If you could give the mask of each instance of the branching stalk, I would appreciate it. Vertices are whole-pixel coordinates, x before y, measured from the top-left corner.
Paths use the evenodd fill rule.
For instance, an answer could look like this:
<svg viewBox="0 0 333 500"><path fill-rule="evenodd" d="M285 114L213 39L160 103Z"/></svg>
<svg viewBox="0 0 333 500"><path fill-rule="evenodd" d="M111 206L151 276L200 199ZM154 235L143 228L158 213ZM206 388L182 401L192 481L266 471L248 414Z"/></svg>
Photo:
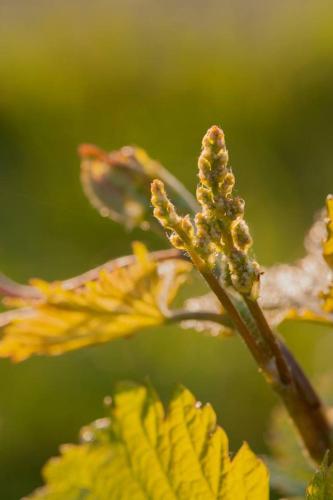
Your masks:
<svg viewBox="0 0 333 500"><path fill-rule="evenodd" d="M215 323L228 328L232 327L233 325L229 318L229 316L225 314L210 312L212 311L204 311L178 310L176 311L171 311L169 316L167 319L167 323L179 323L185 321L199 321L210 322Z"/></svg>
<svg viewBox="0 0 333 500"><path fill-rule="evenodd" d="M325 409L311 384L291 353L271 329L257 301L259 292L260 268L249 252L252 242L248 226L244 220L244 201L233 194L235 179L231 169L228 165L228 154L225 144L223 132L217 127L212 127L204 137L202 150L199 160L199 174L200 184L197 190L197 199L201 206L201 212L197 213L193 222L189 216L181 217L167 196L162 182L156 179L152 184L152 201L155 216L170 234L169 238L173 246L188 253L192 261L218 299L246 344L259 367L275 391L280 396L301 436L309 454L316 463L321 462L327 450L332 451L331 429ZM228 287L232 287L239 298L237 302L232 299L228 292ZM214 273L215 269L219 270L219 280Z"/></svg>
<svg viewBox="0 0 333 500"><path fill-rule="evenodd" d="M296 360L285 344L279 340L271 329L257 301L246 300L249 310L256 321L261 333L266 340L274 354L281 378L282 384L275 385L275 391L281 396L290 415L301 435L309 454L316 462L321 463L323 457L328 449L332 449L331 434L330 426L325 409L320 399L309 380Z"/></svg>
<svg viewBox="0 0 333 500"><path fill-rule="evenodd" d="M324 407L315 390L294 357L285 344L277 340L272 331L270 335L274 336L279 352L288 368L288 382L283 382L275 378L270 363L271 359L258 343L254 342L251 332L247 331L244 337L245 325L240 326L242 319L231 315L235 312L230 309L228 313L233 323L238 330L260 368L268 381L283 401L288 412L300 434L310 457L317 463L321 463L323 455L332 446L330 438L331 428ZM209 321L226 326L226 319L223 315L202 311L184 311L179 313L173 313L170 317L169 322L179 322L187 320ZM223 307L227 306L223 298ZM226 298L224 293L220 297Z"/></svg>
<svg viewBox="0 0 333 500"><path fill-rule="evenodd" d="M257 301L249 299L248 297L243 297L251 314L255 320L260 331L262 335L270 349L276 361L276 363L281 380L283 384L289 384L292 380L290 369L287 363L284 355L280 348L278 341L275 335L271 329Z"/></svg>

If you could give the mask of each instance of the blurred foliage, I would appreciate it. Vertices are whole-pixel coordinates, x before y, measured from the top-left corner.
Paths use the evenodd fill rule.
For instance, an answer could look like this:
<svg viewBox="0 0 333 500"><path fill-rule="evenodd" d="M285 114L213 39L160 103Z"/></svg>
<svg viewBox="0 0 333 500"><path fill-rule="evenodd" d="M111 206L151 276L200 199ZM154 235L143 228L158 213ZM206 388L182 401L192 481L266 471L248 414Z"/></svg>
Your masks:
<svg viewBox="0 0 333 500"><path fill-rule="evenodd" d="M136 230L130 235L109 220L101 218L88 204L80 188L77 146L83 142L95 143L109 151L133 143L145 148L193 191L199 142L205 130L215 122L224 128L240 192L244 195L259 262L267 265L279 260L291 260L301 255L303 236L312 219L313 213L322 207L326 194L333 189L333 174L331 162L333 58L332 2L246 0L197 2L110 0L56 2L4 0L0 4L1 48L0 73L0 174L1 270L21 281L33 276L48 279L62 279L130 251L130 239L143 239L151 249L160 247L156 237ZM164 399L175 382L182 382L205 401L209 400L220 413L234 450L245 437L257 452L265 451L263 433L273 401L242 344L236 340L222 341L170 328L153 331L131 340L125 340L52 359L32 359L16 367L3 360L0 365L2 384L0 395L0 497L15 500L40 484L39 468L62 442L75 440L76 429L99 415L100 399L111 390L112 383L121 378L141 379L148 374ZM314 326L294 325L283 330L292 349L303 359L308 372L323 371L331 365L332 333Z"/></svg>

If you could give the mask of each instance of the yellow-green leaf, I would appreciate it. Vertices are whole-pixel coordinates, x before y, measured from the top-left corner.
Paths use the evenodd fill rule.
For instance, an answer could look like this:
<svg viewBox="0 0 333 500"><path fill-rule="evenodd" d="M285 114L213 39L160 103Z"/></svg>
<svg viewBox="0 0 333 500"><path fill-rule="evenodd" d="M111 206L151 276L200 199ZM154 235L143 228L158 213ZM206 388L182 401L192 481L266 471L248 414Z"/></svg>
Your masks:
<svg viewBox="0 0 333 500"><path fill-rule="evenodd" d="M179 287L185 278L190 264L180 261L164 262L163 269L149 258L147 251L142 244L137 243L134 247L136 261L132 265L110 271L101 271L97 280L89 282L75 290L68 290L62 282L50 283L35 280L34 285L40 290L42 299L38 300L20 300L19 304L25 306L6 316L1 329L0 350L0 357L9 357L16 361L20 361L34 354L43 354L56 355L64 352L93 344L105 342L116 338L129 336L140 329L161 324L165 321L168 306L173 299Z"/></svg>
<svg viewBox="0 0 333 500"><path fill-rule="evenodd" d="M172 398L166 415L163 406L154 391L149 387L124 382L116 388L107 418L98 421L82 430L82 444L62 447L60 457L49 461L44 470L45 486L34 493L31 498L49 500L77 500L81 499L98 500L211 500L268 500L268 473L264 464L252 453L247 444L243 445L232 460L229 455L228 440L224 430L216 424L216 416L210 405L202 405L196 401L192 394L182 387L178 388Z"/></svg>
<svg viewBox="0 0 333 500"><path fill-rule="evenodd" d="M321 326L326 326L332 328L333 326L333 317L326 315L324 311L314 312L310 310L304 309L290 309L286 314L284 318L284 322L290 320L310 323Z"/></svg>
<svg viewBox="0 0 333 500"><path fill-rule="evenodd" d="M326 224L327 232L327 236L325 241L323 244L323 255L328 265L333 269L333 196L329 195L326 200L327 214ZM333 285L331 282L327 291L322 294L324 301L323 308L326 313L333 313Z"/></svg>
<svg viewBox="0 0 333 500"><path fill-rule="evenodd" d="M333 285L331 285L328 290L328 291L322 294L322 296L324 300L323 307L324 311L328 313L333 313ZM331 325L333 321L333 317L331 320ZM332 314L331 315L332 318Z"/></svg>
<svg viewBox="0 0 333 500"><path fill-rule="evenodd" d="M314 476L306 491L306 500L333 500L333 465L328 465L328 453L319 469Z"/></svg>
<svg viewBox="0 0 333 500"><path fill-rule="evenodd" d="M333 268L333 196L329 195L326 200L327 216L327 225L326 223L327 231L327 237L323 245L323 254L326 261L331 268Z"/></svg>

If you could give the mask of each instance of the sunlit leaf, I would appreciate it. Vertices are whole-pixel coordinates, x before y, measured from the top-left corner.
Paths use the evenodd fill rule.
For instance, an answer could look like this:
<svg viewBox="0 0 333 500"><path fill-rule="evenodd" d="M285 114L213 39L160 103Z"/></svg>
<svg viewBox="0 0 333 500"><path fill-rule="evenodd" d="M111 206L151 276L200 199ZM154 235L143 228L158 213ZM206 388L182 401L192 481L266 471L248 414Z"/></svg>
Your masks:
<svg viewBox="0 0 333 500"><path fill-rule="evenodd" d="M309 323L321 326L326 326L332 328L333 326L333 317L325 314L324 311L320 312L314 312L310 310L304 309L290 309L285 316L285 320L303 321Z"/></svg>
<svg viewBox="0 0 333 500"><path fill-rule="evenodd" d="M327 235L326 239L323 244L323 255L328 265L333 269L333 196L329 195L326 200L327 214L326 225L327 231ZM326 291L322 292L322 298L324 302L323 307L324 311L333 317L333 283L331 279L330 284Z"/></svg>
<svg viewBox="0 0 333 500"><path fill-rule="evenodd" d="M160 266L150 259L144 246L137 243L134 247L136 261L130 266L115 269L110 272L105 270L100 272L97 280L89 282L75 290L69 289L62 283L48 283L35 280L34 285L41 293L42 298L38 300L20 300L20 305L26 305L23 309L4 313L1 331L0 350L0 357L9 357L16 361L20 361L34 354L45 354L56 355L71 350L90 345L104 342L121 337L126 337L143 328L161 324L165 321L168 307L174 298L179 287L186 278L190 265L182 261L167 261Z"/></svg>
<svg viewBox="0 0 333 500"><path fill-rule="evenodd" d="M268 473L266 467L252 452L246 443L231 460L229 455L228 440L224 430L217 426L215 414L210 405L202 405L196 401L190 392L180 386L171 399L166 416L163 407L153 389L124 382L116 388L107 417L82 430L82 444L62 447L60 457L49 461L44 470L46 486L36 491L30 498L49 500L78 500L84 498L94 500L117 500L121 499L142 500L188 500L192 499L205 500L268 500Z"/></svg>
<svg viewBox="0 0 333 500"><path fill-rule="evenodd" d="M328 453L323 461L323 462L319 469L315 474L312 480L307 489L306 494L306 500L333 500L333 465L328 465Z"/></svg>
<svg viewBox="0 0 333 500"><path fill-rule="evenodd" d="M333 268L333 196L329 195L326 200L327 216L326 226L327 230L327 237L323 245L323 254L326 261L331 268Z"/></svg>
<svg viewBox="0 0 333 500"><path fill-rule="evenodd" d="M142 149L128 146L118 151L107 153L94 146L84 145L80 149L80 154L82 158L81 169L81 179L84 191L93 206L99 211L102 216L108 217L124 225L129 229L137 226L144 230L153 229L160 232L160 227L153 215L150 200L150 184L154 178L163 179L171 191L174 198L187 213L195 210L196 202L192 196L177 179L172 176L166 169L156 161L151 159Z"/></svg>

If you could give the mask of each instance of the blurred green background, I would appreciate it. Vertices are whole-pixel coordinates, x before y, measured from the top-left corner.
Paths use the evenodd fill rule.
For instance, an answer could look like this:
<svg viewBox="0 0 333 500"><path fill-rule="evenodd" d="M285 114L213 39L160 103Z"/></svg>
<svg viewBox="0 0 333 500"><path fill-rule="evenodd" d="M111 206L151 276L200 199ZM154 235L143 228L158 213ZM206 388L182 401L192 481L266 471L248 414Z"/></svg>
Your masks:
<svg viewBox="0 0 333 500"><path fill-rule="evenodd" d="M214 122L224 127L240 194L244 195L259 261L265 265L302 257L304 233L328 192L333 190L332 148L333 122L333 2L297 0L253 1L97 0L93 1L0 0L0 258L2 271L23 282L33 275L48 279L69 277L116 256L129 253L131 239L143 239L152 249L160 247L157 239L139 231L130 234L92 209L80 189L77 145L86 141L110 150L126 144L139 144L171 170L193 191L196 184L196 162L203 133ZM276 402L238 338L224 342L171 327L55 358L34 358L16 366L3 359L0 364L0 498L6 500L18 499L41 483L40 470L48 457L57 454L59 443L75 441L80 426L103 414L102 400L119 378L142 380L147 374L166 400L175 382L183 382L203 401L211 401L230 436L233 450L246 438L258 453L266 450L264 438L272 405ZM293 350L303 359L308 372L323 371L331 366L333 337L329 332L297 328L284 332Z"/></svg>

